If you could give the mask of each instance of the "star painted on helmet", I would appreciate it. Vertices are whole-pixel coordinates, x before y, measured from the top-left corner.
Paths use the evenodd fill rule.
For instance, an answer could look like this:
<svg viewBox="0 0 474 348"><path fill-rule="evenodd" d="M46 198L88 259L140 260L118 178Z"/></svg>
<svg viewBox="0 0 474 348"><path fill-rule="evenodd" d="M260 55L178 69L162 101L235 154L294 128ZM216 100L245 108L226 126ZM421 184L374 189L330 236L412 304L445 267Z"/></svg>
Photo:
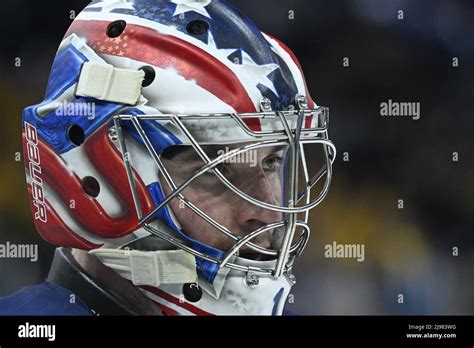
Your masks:
<svg viewBox="0 0 474 348"><path fill-rule="evenodd" d="M240 65L236 65L237 71L238 69L240 73L237 75L241 78L246 79L249 83L251 82L255 85L262 85L266 87L270 90L277 96L279 95L275 87L274 82L267 76L279 68L278 64L273 63L261 65L257 64L246 52L242 50L242 61Z"/></svg>
<svg viewBox="0 0 474 348"><path fill-rule="evenodd" d="M243 297L239 294L230 290L228 290L226 294L227 299L232 305L236 309L241 312L247 312L247 313L251 311L253 307L248 302L248 300Z"/></svg>
<svg viewBox="0 0 474 348"><path fill-rule="evenodd" d="M208 18L212 18L211 17L205 8L207 6L211 3L211 0L171 0L171 2L177 5L173 16L175 16L192 11L200 14Z"/></svg>
<svg viewBox="0 0 474 348"><path fill-rule="evenodd" d="M228 59L228 57L236 52L241 50L240 48L232 49L218 48L213 35L212 32L209 32L207 45L209 46L209 50L212 50L219 56L223 59Z"/></svg>
<svg viewBox="0 0 474 348"><path fill-rule="evenodd" d="M102 8L101 12L103 12L107 13L112 11L116 9L125 9L134 10L134 0L103 0L105 1L100 1L89 6L89 8Z"/></svg>

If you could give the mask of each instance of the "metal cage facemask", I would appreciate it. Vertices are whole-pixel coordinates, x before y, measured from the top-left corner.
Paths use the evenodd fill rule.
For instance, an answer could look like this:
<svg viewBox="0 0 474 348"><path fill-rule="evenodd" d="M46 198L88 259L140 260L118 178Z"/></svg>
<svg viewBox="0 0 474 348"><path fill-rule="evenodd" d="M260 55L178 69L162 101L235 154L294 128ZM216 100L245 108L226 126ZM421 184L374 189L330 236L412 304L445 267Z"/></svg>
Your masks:
<svg viewBox="0 0 474 348"><path fill-rule="evenodd" d="M114 135L119 144L139 220L139 227L169 243L202 259L217 265L240 271L279 277L283 274L291 271L294 261L303 251L308 241L310 230L308 223L309 211L321 203L328 193L332 177L332 165L336 157L336 148L328 137L329 109L324 107L309 109L305 97L298 97L298 109L287 111L271 111L266 101L262 101L262 112L241 114L233 113L189 115L170 114L156 115L118 115L113 118ZM211 217L187 199L181 192L204 173L212 173L227 188L244 200L258 207L282 213L283 219L257 229L244 237L237 235ZM220 164L248 151L285 144L288 148L285 174L288 187L285 188L285 198L281 206L260 201L238 188L224 176L218 168ZM170 208L169 203L175 198L213 227L235 242L233 247L226 251L223 258L216 258L188 245L181 239L159 230L152 223L155 214L165 207ZM182 184L177 186L166 167L143 126L144 122L165 122L171 125L183 135L204 163L203 167ZM124 132L125 123L128 128L132 127L139 136L160 172L173 192L150 212L145 214L141 206ZM214 159L209 158L202 146L186 125L187 123L207 121L218 122L222 120L234 123L252 141ZM267 268L240 265L232 261L244 245L254 251L275 259L274 268ZM323 148L323 166L314 176L309 175L304 146L319 143ZM260 235L270 231L278 231L279 247L272 249L256 245L252 241ZM275 129L271 130L253 131L246 123L249 119L272 123ZM326 177L318 196L311 200L311 190ZM298 214L304 215L299 219Z"/></svg>

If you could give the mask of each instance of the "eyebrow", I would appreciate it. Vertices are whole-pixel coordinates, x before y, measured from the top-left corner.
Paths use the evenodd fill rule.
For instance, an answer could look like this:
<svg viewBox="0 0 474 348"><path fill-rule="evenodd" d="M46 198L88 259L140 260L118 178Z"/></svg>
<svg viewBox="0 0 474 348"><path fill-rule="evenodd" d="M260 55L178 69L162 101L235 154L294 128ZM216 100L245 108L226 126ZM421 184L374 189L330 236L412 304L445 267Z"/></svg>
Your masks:
<svg viewBox="0 0 474 348"><path fill-rule="evenodd" d="M167 157L170 159L174 159L179 156L179 160L188 160L201 157L197 153L192 146L175 146L171 148ZM220 150L225 150L226 146L231 146L227 145L204 145L202 147L207 156L211 159L217 158ZM279 145L273 147L272 151L269 153L273 154L281 151L286 149L287 145ZM234 150L235 148L230 149Z"/></svg>
<svg viewBox="0 0 474 348"><path fill-rule="evenodd" d="M276 153L286 149L287 147L287 145L278 145L280 146L275 146L273 151L270 153Z"/></svg>

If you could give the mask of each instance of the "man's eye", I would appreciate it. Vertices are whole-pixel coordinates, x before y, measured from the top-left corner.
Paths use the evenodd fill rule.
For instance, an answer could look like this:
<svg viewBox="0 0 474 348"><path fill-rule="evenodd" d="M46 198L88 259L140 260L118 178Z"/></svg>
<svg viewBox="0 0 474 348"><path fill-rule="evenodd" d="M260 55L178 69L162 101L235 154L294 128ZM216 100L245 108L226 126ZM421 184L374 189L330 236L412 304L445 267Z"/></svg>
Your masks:
<svg viewBox="0 0 474 348"><path fill-rule="evenodd" d="M230 169L228 165L225 163L220 163L214 168L220 171L223 175L227 175L230 173ZM211 171L213 170L210 170L205 173L206 176L211 176L215 177L215 174Z"/></svg>
<svg viewBox="0 0 474 348"><path fill-rule="evenodd" d="M277 156L273 156L268 158L267 158L263 161L262 166L264 170L273 171L274 171L278 170L281 166L283 164L284 160L282 157Z"/></svg>

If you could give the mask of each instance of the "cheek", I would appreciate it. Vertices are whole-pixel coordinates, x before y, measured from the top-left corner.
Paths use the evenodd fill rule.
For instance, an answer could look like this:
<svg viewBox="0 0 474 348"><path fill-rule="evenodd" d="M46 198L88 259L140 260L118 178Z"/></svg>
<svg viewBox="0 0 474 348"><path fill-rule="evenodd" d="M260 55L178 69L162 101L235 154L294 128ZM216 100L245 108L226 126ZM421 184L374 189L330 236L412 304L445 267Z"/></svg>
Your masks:
<svg viewBox="0 0 474 348"><path fill-rule="evenodd" d="M226 227L230 227L229 222L233 221L233 206L231 202L232 199L229 194L218 196L211 192L190 187L183 191L183 196L210 217ZM192 238L208 244L218 238L219 234L215 234L215 229L203 219L187 207L182 205L177 200L173 200L171 204L172 209L176 217L182 226L184 231Z"/></svg>
<svg viewBox="0 0 474 348"><path fill-rule="evenodd" d="M259 200L276 203L279 204L282 197L283 190L281 177L277 175L265 176L260 173L251 173L246 177L253 178L252 180L248 180L242 183L239 188L250 196Z"/></svg>
<svg viewBox="0 0 474 348"><path fill-rule="evenodd" d="M221 223L223 223L230 218L232 211L232 193L223 193L217 196L216 193L201 189L195 189L191 187L183 191L184 196L201 210L212 218ZM186 209L192 214L198 218L198 221L202 221L207 228L211 226L191 211Z"/></svg>

